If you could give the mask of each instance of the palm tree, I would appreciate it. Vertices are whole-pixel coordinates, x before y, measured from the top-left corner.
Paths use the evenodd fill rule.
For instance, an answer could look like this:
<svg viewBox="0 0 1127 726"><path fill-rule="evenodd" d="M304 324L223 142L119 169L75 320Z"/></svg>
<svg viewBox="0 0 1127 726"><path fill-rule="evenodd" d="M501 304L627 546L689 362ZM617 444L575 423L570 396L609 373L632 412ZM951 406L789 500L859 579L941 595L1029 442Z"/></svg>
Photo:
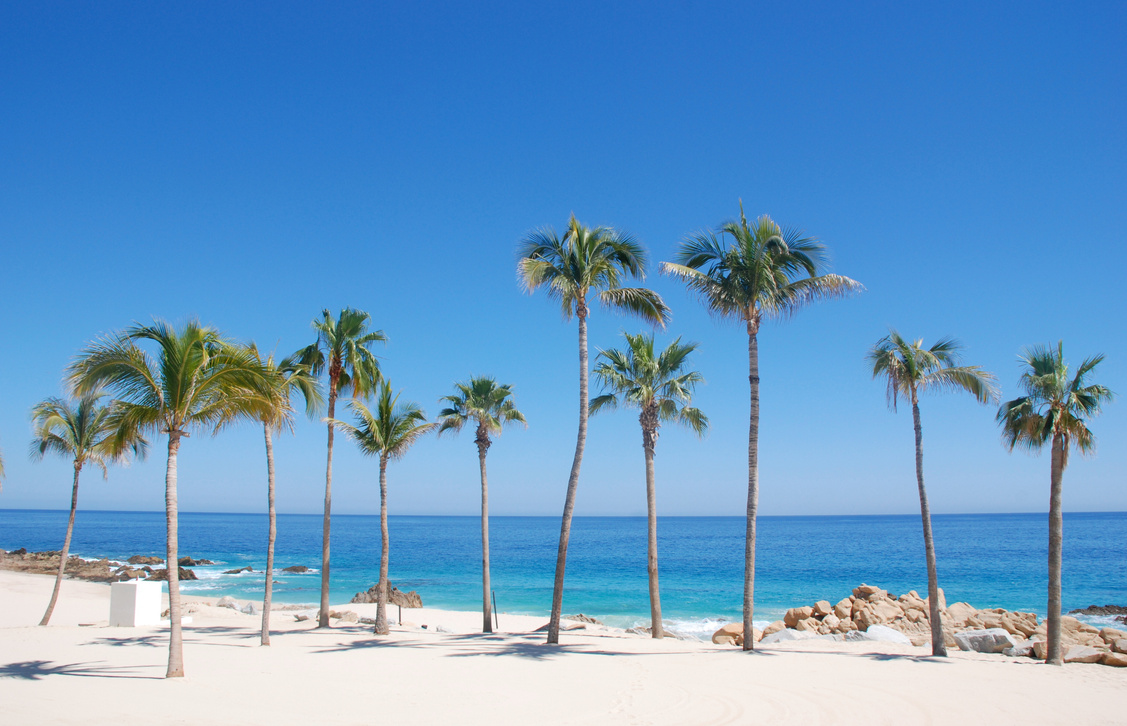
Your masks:
<svg viewBox="0 0 1127 726"><path fill-rule="evenodd" d="M627 350L611 349L600 353L595 372L607 392L591 401L591 413L617 407L620 395L624 404L639 409L645 465L648 523L648 554L647 565L651 611L651 634L653 638L663 638L663 632L659 587L657 551L657 525L654 458L658 430L663 422L678 422L702 437L709 425L708 419L699 409L690 406L692 391L703 379L698 371L685 371L689 356L697 347L696 343L681 344L679 337L659 354L655 352L653 335L626 333Z"/></svg>
<svg viewBox="0 0 1127 726"><path fill-rule="evenodd" d="M79 396L104 386L116 395L122 431L160 432L168 435L166 482L167 557L170 622L169 660L166 678L184 676L178 562L177 463L181 442L195 431L212 431L238 418L256 416L257 399L270 397L269 374L253 356L224 340L217 331L192 320L178 331L161 319L150 325L135 325L120 334L93 342L70 367L69 376ZM141 341L156 345L155 357L138 346Z"/></svg>
<svg viewBox="0 0 1127 726"><path fill-rule="evenodd" d="M999 399L994 383L996 377L977 366L960 366L958 352L962 346L952 338L941 339L928 349L923 349L922 340L906 341L892 328L889 335L878 341L870 351L868 356L874 378L883 376L887 382L887 400L891 410L896 411L898 399L902 396L911 400L914 425L916 476L920 501L928 579L929 606L933 656L947 656L941 621L934 543L932 533L930 511L923 473L922 431L917 394L928 390L964 391L973 395L981 403Z"/></svg>
<svg viewBox="0 0 1127 726"><path fill-rule="evenodd" d="M109 463L125 463L130 453L142 459L147 451L148 442L135 430L120 430L123 422L114 415L113 405L102 405L100 392L94 390L73 402L57 397L47 398L32 408L33 436L30 453L34 460L40 460L49 452L72 459L74 472L70 513L55 584L49 603L39 625L48 625L58 598L68 556L73 531L81 470L88 463L98 466L106 479Z"/></svg>
<svg viewBox="0 0 1127 726"><path fill-rule="evenodd" d="M717 316L743 321L748 338L750 399L744 593L743 598L743 625L745 633L752 633L754 593L756 522L758 502L759 367L758 362L758 335L764 319L789 317L812 302L840 297L863 290L863 286L850 278L834 274L818 274L825 265L825 248L819 241L796 229L783 229L765 215L749 226L740 203L740 220L723 223L716 231L699 233L685 240L677 255L677 263L662 263L663 271L683 279L691 290L699 294L710 311ZM753 650L754 638L744 637L743 650Z"/></svg>
<svg viewBox="0 0 1127 726"><path fill-rule="evenodd" d="M424 411L414 402L398 403L399 394L393 396L388 381L383 381L377 395L375 414L357 399L350 402L349 407L356 416L357 426L330 419L331 424L342 429L356 442L362 453L379 458L381 548L377 612L374 633L383 635L389 632L386 611L388 595L389 534L387 516L387 494L386 471L389 460L399 460L420 437L437 428L439 424L427 423Z"/></svg>
<svg viewBox="0 0 1127 726"><path fill-rule="evenodd" d="M1111 401L1114 395L1107 387L1089 382L1089 375L1104 358L1101 353L1083 361L1072 378L1063 357L1063 341L1057 347L1037 346L1023 351L1019 358L1025 368L1018 383L1025 395L1002 404L996 418L1003 430L1003 440L1012 452L1017 445L1035 452L1051 441L1048 571L1047 663L1062 666L1061 631L1061 575L1063 526L1062 507L1062 480L1071 448L1076 447L1082 454L1092 454L1095 448L1095 438L1085 421L1099 414L1103 403Z"/></svg>
<svg viewBox="0 0 1127 726"><path fill-rule="evenodd" d="M524 415L514 406L510 385L498 385L495 379L483 376L471 378L468 382L455 384L456 394L443 397L440 402L448 403L449 407L442 409L438 415L442 422L437 434L447 431L459 432L468 421L476 422L476 433L475 442L478 450L482 497L481 509L483 580L483 633L493 633L492 627L488 508L488 487L486 467L486 454L492 443L491 435L500 435L504 424L519 423L527 425Z"/></svg>
<svg viewBox="0 0 1127 726"><path fill-rule="evenodd" d="M275 486L275 473L272 431L285 429L293 430L293 408L291 400L293 392L300 392L305 402L307 415L314 416L323 400L316 378L312 376L307 366L300 364L298 352L277 363L270 355L263 361L256 346L251 344L247 350L270 373L271 398L261 400L256 415L263 425L267 463L268 485L268 545L260 641L262 645L270 645L269 627L271 607L276 533Z"/></svg>
<svg viewBox="0 0 1127 726"><path fill-rule="evenodd" d="M570 472L559 540L552 606L547 639L548 644L558 644L567 551L578 481L586 437L588 417L588 370L587 319L590 313L588 295L592 294L604 306L633 314L656 325L664 326L670 311L657 293L645 288L621 288L624 276L644 279L646 256L644 249L628 234L606 227L591 228L584 226L572 215L562 240L550 227L531 232L518 246L518 274L525 290L530 293L541 287L546 288L549 297L560 302L565 319L578 318L579 342L579 422L576 447Z"/></svg>
<svg viewBox="0 0 1127 726"><path fill-rule="evenodd" d="M354 397L363 398L378 386L381 376L378 361L370 346L377 342L386 342L387 338L381 330L369 331L370 315L363 311L345 307L335 321L328 309L322 311L322 319L313 321L312 326L317 333L317 341L299 352L299 361L316 376L327 370L329 385L327 418L333 420L338 395L352 393ZM329 627L330 533L332 466L334 439L334 426L329 422L323 523L321 591L318 627Z"/></svg>

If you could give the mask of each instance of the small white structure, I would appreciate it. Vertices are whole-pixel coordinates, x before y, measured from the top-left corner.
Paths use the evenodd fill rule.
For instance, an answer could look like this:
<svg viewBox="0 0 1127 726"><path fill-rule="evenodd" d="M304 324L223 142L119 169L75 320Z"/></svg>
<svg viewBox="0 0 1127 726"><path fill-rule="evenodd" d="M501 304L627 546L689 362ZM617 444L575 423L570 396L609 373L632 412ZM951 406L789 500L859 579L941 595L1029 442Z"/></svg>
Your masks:
<svg viewBox="0 0 1127 726"><path fill-rule="evenodd" d="M155 626L160 624L162 596L162 583L137 580L122 582L111 583L111 592L109 626L122 627Z"/></svg>

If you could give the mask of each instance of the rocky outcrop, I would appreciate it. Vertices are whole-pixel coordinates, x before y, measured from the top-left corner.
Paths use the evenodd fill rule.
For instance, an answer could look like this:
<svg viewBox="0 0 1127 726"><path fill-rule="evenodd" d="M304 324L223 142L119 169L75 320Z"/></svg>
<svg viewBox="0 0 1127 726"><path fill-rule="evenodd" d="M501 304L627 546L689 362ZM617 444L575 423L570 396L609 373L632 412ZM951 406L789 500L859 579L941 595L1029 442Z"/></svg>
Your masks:
<svg viewBox="0 0 1127 726"><path fill-rule="evenodd" d="M594 618L581 613L570 616L566 616L562 618L576 622L580 622L598 625L603 625L602 622Z"/></svg>
<svg viewBox="0 0 1127 726"><path fill-rule="evenodd" d="M148 581L168 581L168 568L155 569L146 579ZM192 569L187 569L182 567L178 567L178 576L180 581L190 581L199 579Z"/></svg>
<svg viewBox="0 0 1127 726"><path fill-rule="evenodd" d="M423 604L420 596L414 591L405 593L392 586L387 603L407 608L422 608ZM379 587L378 583L364 592L355 595L350 602L358 604L369 603L377 603L379 599Z"/></svg>
<svg viewBox="0 0 1127 726"><path fill-rule="evenodd" d="M181 567L190 567L214 565L215 563L212 561L205 559L196 560L189 556L187 556L178 558L178 565Z"/></svg>
<svg viewBox="0 0 1127 726"><path fill-rule="evenodd" d="M235 575L240 574L244 572L249 572L254 573L254 569L250 566L243 567L225 571L221 574L231 575Z"/></svg>
<svg viewBox="0 0 1127 726"><path fill-rule="evenodd" d="M127 561L128 564L137 565L164 565L164 559L159 557L153 556L133 555Z"/></svg>
<svg viewBox="0 0 1127 726"><path fill-rule="evenodd" d="M1015 648L1016 643L1010 633L1001 628L991 628L982 630L969 630L957 633L953 635L960 650L984 653L1001 653L1007 649Z"/></svg>
<svg viewBox="0 0 1127 726"><path fill-rule="evenodd" d="M286 567L281 571L288 573L299 574L308 572L311 570L307 566L301 565L296 565L294 566Z"/></svg>
<svg viewBox="0 0 1127 726"><path fill-rule="evenodd" d="M1086 608L1073 610L1067 613L1072 616L1078 615L1095 616L1127 615L1127 606L1111 605L1100 606L1092 605Z"/></svg>
<svg viewBox="0 0 1127 726"><path fill-rule="evenodd" d="M712 637L712 643L722 645L733 645L742 647L744 639L744 632L743 623L730 623L723 626L714 633ZM754 642L759 642L764 636L764 631L753 628L753 634ZM779 628L780 631L786 628Z"/></svg>

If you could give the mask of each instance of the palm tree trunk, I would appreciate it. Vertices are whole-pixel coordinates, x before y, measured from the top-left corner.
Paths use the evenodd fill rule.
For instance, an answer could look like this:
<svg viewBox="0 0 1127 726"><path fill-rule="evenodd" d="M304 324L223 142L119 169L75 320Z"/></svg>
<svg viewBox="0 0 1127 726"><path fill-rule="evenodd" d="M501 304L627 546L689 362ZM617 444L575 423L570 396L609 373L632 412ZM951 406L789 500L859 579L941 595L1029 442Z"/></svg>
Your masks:
<svg viewBox="0 0 1127 726"><path fill-rule="evenodd" d="M488 503L488 490L486 466L486 451L479 443L479 459L481 482L481 516L482 538L483 586L483 633L492 633L492 611L490 599L491 584L490 577L489 534Z"/></svg>
<svg viewBox="0 0 1127 726"><path fill-rule="evenodd" d="M648 531L648 547L647 566L651 615L651 634L653 638L664 638L659 589L657 543L656 501L654 459L654 431L644 431L644 449L647 495Z"/></svg>
<svg viewBox="0 0 1127 726"><path fill-rule="evenodd" d="M54 587L47 609L39 624L41 626L47 626L56 604L64 574L72 536L76 510L81 464L75 461L71 505L67 528L63 547L60 554L60 562Z"/></svg>
<svg viewBox="0 0 1127 726"><path fill-rule="evenodd" d="M915 462L924 538L928 584L929 613L933 656L947 656L940 611L937 577L937 570L929 504L924 481L923 467L922 428L916 393L913 389L912 400L915 440Z"/></svg>
<svg viewBox="0 0 1127 726"><path fill-rule="evenodd" d="M759 481L758 476L759 390L760 386L757 337L758 325L756 321L750 319L747 323L749 366L750 401L748 452L748 490L746 514L745 565L743 601L743 650L748 651L754 650L753 620L754 608L756 525Z"/></svg>
<svg viewBox="0 0 1127 726"><path fill-rule="evenodd" d="M386 477L387 459L384 455L380 461L380 496L381 500L380 509L381 547L378 587L378 604L374 630L375 634L385 635L389 633L389 628L386 611L389 594L388 574L389 560L389 535L387 515L387 494Z"/></svg>
<svg viewBox="0 0 1127 726"><path fill-rule="evenodd" d="M272 574L274 567L274 555L276 536L275 487L275 471L272 439L269 425L264 425L264 433L268 472L268 544L261 632L261 645L270 646L270 635L269 631L272 596Z"/></svg>
<svg viewBox="0 0 1127 726"><path fill-rule="evenodd" d="M318 618L318 628L329 628L330 538L330 521L333 447L334 441L334 428L332 422L328 423L326 483L324 502L321 581L320 608ZM328 403L328 419L335 419L335 406L337 395L337 378L330 376L330 387Z"/></svg>
<svg viewBox="0 0 1127 726"><path fill-rule="evenodd" d="M547 644L558 644L567 553L576 494L586 437L589 410L588 403L588 380L587 311L584 299L577 302L577 311L579 334L580 391L579 412L579 423L576 447L569 478L561 526L561 531L557 555L552 606L547 639Z"/></svg>
<svg viewBox="0 0 1127 726"><path fill-rule="evenodd" d="M178 569L178 519L177 496L177 458L182 432L170 431L169 435L166 477L166 521L167 525L166 562L168 576L170 633L169 657L166 678L183 677L184 673L182 641L181 609Z"/></svg>
<svg viewBox="0 0 1127 726"><path fill-rule="evenodd" d="M1062 511L1062 482L1065 459L1064 438L1058 431L1053 437L1051 457L1051 482L1049 516L1048 582L1047 635L1046 663L1057 665L1063 665L1061 635L1062 584L1061 581L1062 565L1063 516Z"/></svg>

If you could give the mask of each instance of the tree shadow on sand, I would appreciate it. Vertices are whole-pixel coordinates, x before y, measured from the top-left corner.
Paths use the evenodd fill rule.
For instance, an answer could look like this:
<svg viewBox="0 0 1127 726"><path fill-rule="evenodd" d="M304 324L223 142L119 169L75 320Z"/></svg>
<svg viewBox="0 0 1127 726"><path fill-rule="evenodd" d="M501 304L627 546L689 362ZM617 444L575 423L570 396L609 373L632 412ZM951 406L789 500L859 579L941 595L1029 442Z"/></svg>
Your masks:
<svg viewBox="0 0 1127 726"><path fill-rule="evenodd" d="M151 676L131 674L135 669L128 666L112 666L89 663L55 664L51 661L40 660L36 661L27 661L0 665L0 679L7 678L35 681L51 676L97 677L162 680L159 676Z"/></svg>
<svg viewBox="0 0 1127 726"><path fill-rule="evenodd" d="M461 635L447 635L441 639L429 640L412 639L406 640L373 638L339 643L338 645L313 651L317 653L345 652L355 650L386 648L396 649L405 648L438 648L444 650L447 657L497 656L512 656L533 660L547 660L566 654L601 656L628 656L646 655L633 652L608 650L593 648L588 645L547 645L540 636L527 636L523 637L503 634L488 635L480 634L465 634Z"/></svg>

